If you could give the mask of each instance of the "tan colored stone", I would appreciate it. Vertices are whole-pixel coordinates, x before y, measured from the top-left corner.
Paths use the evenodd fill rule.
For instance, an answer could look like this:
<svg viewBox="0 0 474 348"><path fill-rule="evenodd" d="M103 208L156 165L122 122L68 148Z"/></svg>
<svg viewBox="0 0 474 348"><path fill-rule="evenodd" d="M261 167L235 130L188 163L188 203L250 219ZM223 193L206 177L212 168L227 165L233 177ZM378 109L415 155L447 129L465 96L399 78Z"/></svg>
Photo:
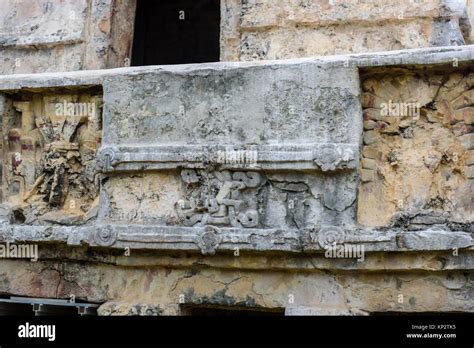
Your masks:
<svg viewBox="0 0 474 348"><path fill-rule="evenodd" d="M467 178L474 179L474 165L469 165L471 166L467 166L465 170L465 174Z"/></svg>
<svg viewBox="0 0 474 348"><path fill-rule="evenodd" d="M369 226L389 225L396 213L421 211L420 205L440 213L450 211L449 206L458 207L450 213L448 218L459 221L470 221L474 218L471 199L472 193L467 184L466 178L471 175L470 163L474 160L470 152L465 155L466 150L474 151L474 134L470 124L464 123L464 116L467 108L455 110L445 98L450 89L440 89L436 103L438 117L449 122L443 124L430 122L429 118L423 117L403 125L410 127L410 133L393 130L392 134L374 130L364 131L364 144L378 144L375 146L364 146L362 150L362 168L371 167L365 159L373 157L380 158L377 162L377 179L369 185L361 185L358 198L358 218L360 223ZM400 95L409 97L415 85L430 95L431 90L421 86L435 80L444 81L446 77L421 78L413 83L414 75L403 76L400 74L391 80L399 81ZM456 83L462 83L464 90L468 87L466 74L457 74L451 77L450 87L455 89ZM377 88L384 88L370 81L369 85L375 87L371 95L379 95ZM373 110L369 108L363 111L366 121ZM362 172L364 182L371 179L369 172ZM375 149L381 153L381 157L375 156ZM465 96L465 92L461 91L455 92ZM455 111L459 121L454 120ZM453 126L450 122L457 122ZM370 80L375 80L371 75Z"/></svg>
<svg viewBox="0 0 474 348"><path fill-rule="evenodd" d="M376 161L373 159L363 158L361 162L362 162L362 166L364 169L368 169L372 170L376 169Z"/></svg>
<svg viewBox="0 0 474 348"><path fill-rule="evenodd" d="M365 146L366 145L371 145L377 143L379 140L380 136L378 132L374 130L369 130L371 131L365 131L363 137Z"/></svg>
<svg viewBox="0 0 474 348"><path fill-rule="evenodd" d="M111 24L109 19L102 19L98 24L100 30L104 33L109 33L111 28Z"/></svg>
<svg viewBox="0 0 474 348"><path fill-rule="evenodd" d="M380 157L380 153L375 147L369 146L364 146L362 152L363 156L366 158L372 159L376 159Z"/></svg>
<svg viewBox="0 0 474 348"><path fill-rule="evenodd" d="M369 23L374 22L378 23L390 20L395 21L420 17L435 17L439 15L439 8L441 4L439 0L431 0L416 2L408 0L403 0L396 2L385 2L382 0L374 0L370 2L355 1L351 2L329 1L309 1L302 6L301 1L291 0L280 0L276 2L273 0L255 0L246 4L243 12L242 21L243 28L260 28L282 26L288 27L298 23L303 23L307 25L322 26L347 22L364 22Z"/></svg>
<svg viewBox="0 0 474 348"><path fill-rule="evenodd" d="M452 123L461 122L462 122L466 119L469 121L470 116L472 119L470 108L462 108L464 109L459 109L453 112L453 116ZM472 111L474 112L474 108Z"/></svg>
<svg viewBox="0 0 474 348"><path fill-rule="evenodd" d="M350 23L332 24L320 27L301 25L297 27L276 27L259 30L252 28L245 28L241 29L240 52L240 60L245 61L268 59L276 59L293 58L320 55L343 54L361 52L371 52L402 49L406 47L415 48L428 47L431 40L431 33L435 30L433 20L425 18L415 18L411 20L390 22L369 26ZM414 35L406 35L410 32Z"/></svg>
<svg viewBox="0 0 474 348"><path fill-rule="evenodd" d="M365 120L364 123L364 129L367 130L371 130L375 128L377 124L375 121L371 120Z"/></svg>
<svg viewBox="0 0 474 348"><path fill-rule="evenodd" d="M458 138L461 143L466 150L470 150L474 149L474 133L470 133L472 134L466 134L459 137Z"/></svg>
<svg viewBox="0 0 474 348"><path fill-rule="evenodd" d="M362 182L368 182L375 181L376 177L376 173L375 170L363 169L361 169L360 173Z"/></svg>
<svg viewBox="0 0 474 348"><path fill-rule="evenodd" d="M387 117L381 115L381 111L380 109L372 108L366 108L365 110L364 108L363 114L364 120L373 120L377 121L379 120L383 120Z"/></svg>
<svg viewBox="0 0 474 348"><path fill-rule="evenodd" d="M467 107L469 108L465 108L458 110L458 112L462 112L463 118L465 123L470 125L474 124L474 107Z"/></svg>
<svg viewBox="0 0 474 348"><path fill-rule="evenodd" d="M451 107L455 110L467 107L474 104L474 90L470 90L465 92L457 98L450 102Z"/></svg>
<svg viewBox="0 0 474 348"><path fill-rule="evenodd" d="M470 150L466 152L466 154L465 161L467 165L471 165L474 164L474 150Z"/></svg>

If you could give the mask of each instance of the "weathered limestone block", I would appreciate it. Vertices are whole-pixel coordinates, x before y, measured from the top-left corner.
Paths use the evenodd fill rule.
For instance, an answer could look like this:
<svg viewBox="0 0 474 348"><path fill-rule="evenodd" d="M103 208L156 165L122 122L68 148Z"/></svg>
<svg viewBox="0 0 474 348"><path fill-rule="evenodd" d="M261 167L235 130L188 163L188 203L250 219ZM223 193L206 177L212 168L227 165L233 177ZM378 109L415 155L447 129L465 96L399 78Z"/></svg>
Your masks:
<svg viewBox="0 0 474 348"><path fill-rule="evenodd" d="M99 157L102 168L110 177L102 189L100 223L153 223L171 239L181 234L183 245L196 245L205 253L213 253L217 247L225 249L240 230L245 236L242 247L250 241L254 248L262 250L266 248L301 250L298 233L307 226L316 224L349 225L355 224L356 172L362 122L358 100L359 90L357 84L333 78L337 76L354 76L355 70L351 67L329 65L324 67L309 62L301 64L209 68L168 70L106 77L104 85L104 141ZM135 241L140 245L165 242L162 237L150 236L148 241L135 233L123 238L119 232L118 241ZM297 238L286 246L264 240L270 233L283 240L285 233ZM121 172L146 172L124 176Z"/></svg>
<svg viewBox="0 0 474 348"><path fill-rule="evenodd" d="M436 231L408 232L399 234L397 243L402 247L411 250L445 250L468 247L472 245L472 239L469 234L460 232L440 231L434 230Z"/></svg>
<svg viewBox="0 0 474 348"><path fill-rule="evenodd" d="M147 261L160 260L165 267L150 266L138 268L136 264L116 265L112 259L97 255L96 261L83 263L48 261L34 263L27 261L4 260L0 265L0 274L5 275L0 285L0 292L37 297L69 298L70 294L75 294L75 298L104 304L99 309L99 315L180 315L183 306L228 306L252 309L285 311L289 314L301 315L301 308L307 314L333 314L356 315L386 312L473 312L472 293L472 274L464 271L443 270L432 272L427 276L427 271L395 272L385 269L368 272L354 272L314 269L314 265L303 272L296 269L291 272L280 270L267 271L281 257L262 260L240 257L230 262L222 260L221 267L206 264L210 258L168 257L158 256L148 257ZM378 259L373 262L386 266L390 264L387 260ZM189 266L172 263L189 261ZM314 264L318 260L307 260ZM122 257L130 262L132 258ZM432 260L440 259L439 255ZM261 267L256 270L251 267Z"/></svg>
<svg viewBox="0 0 474 348"><path fill-rule="evenodd" d="M315 28L303 26L297 29L279 28L269 31L249 31L243 33L240 46L240 60L247 61L269 59L280 59L318 55L329 55L365 52L374 52L388 50L398 50L406 48L419 48L429 46L429 38L434 29L431 21L424 19L418 19L405 23L387 24L381 27L377 26L370 27L349 25L333 25Z"/></svg>
<svg viewBox="0 0 474 348"><path fill-rule="evenodd" d="M154 145L181 144L185 145L212 144L236 145L247 144L303 144L331 142L338 143L357 143L359 124L356 120L358 105L354 98L357 94L356 70L350 67L318 66L312 63L240 68L195 69L188 72L184 69L175 73L164 71L151 73L116 76L107 79L104 86L105 102L108 109L104 121L112 126L105 129L104 142L118 145L127 144Z"/></svg>
<svg viewBox="0 0 474 348"><path fill-rule="evenodd" d="M273 26L289 26L296 23L323 25L362 21L373 22L378 22L396 19L404 19L420 17L435 18L439 16L461 17L464 9L462 2L450 1L426 0L412 1L408 0L396 1L387 1L377 0L369 2L361 1L346 2L342 1L314 0L301 1L295 0L283 0L276 2L269 0L251 0L245 2L242 8L242 28L263 28Z"/></svg>
<svg viewBox="0 0 474 348"><path fill-rule="evenodd" d="M32 2L25 0L14 1L6 0L2 0L1 4L2 10L0 17L0 47L22 46L25 47L36 45L45 46L50 46L58 43L67 44L71 44L79 42L83 39L83 33L87 16L88 1L66 1L58 6L46 0L40 0Z"/></svg>
<svg viewBox="0 0 474 348"><path fill-rule="evenodd" d="M2 63L0 70L0 74L58 71L69 71L87 69L100 69L127 65L129 63L135 8L135 1L89 0L80 1L68 0L53 2L45 0L32 1L22 0L0 0L1 11L0 16L0 59Z"/></svg>
<svg viewBox="0 0 474 348"><path fill-rule="evenodd" d="M223 23L223 29L229 28L224 32L240 32L240 46L230 45L221 49L222 56L237 60L279 59L308 56L381 51L436 46L451 46L462 45L469 38L471 31L469 20L472 11L468 11L466 0L452 1L441 0L399 1L351 1L313 0L306 1L288 0L275 1L267 0L253 0L238 4L229 5L239 8L225 12L234 16L230 24ZM235 27L240 18L240 25L236 31Z"/></svg>

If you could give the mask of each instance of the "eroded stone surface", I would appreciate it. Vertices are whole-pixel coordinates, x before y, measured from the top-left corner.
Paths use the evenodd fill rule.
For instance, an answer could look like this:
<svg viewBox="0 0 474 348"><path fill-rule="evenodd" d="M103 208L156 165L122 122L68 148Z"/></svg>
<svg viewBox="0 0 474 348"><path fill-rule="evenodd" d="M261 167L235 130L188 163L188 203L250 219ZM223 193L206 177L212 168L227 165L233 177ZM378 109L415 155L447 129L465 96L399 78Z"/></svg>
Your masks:
<svg viewBox="0 0 474 348"><path fill-rule="evenodd" d="M226 30L223 36L233 43L224 48L225 57L235 60L279 59L317 55L340 54L354 52L370 52L432 46L452 46L464 44L463 34L468 39L471 31L467 9L473 6L465 1L454 1L434 0L412 1L406 0L394 2L390 1L355 1L347 2L343 1L315 0L306 1L288 0L275 1L267 0L252 0L238 4L227 0L227 8L233 8L225 13L232 15L233 20L223 24ZM240 45L235 44L237 36L235 32L240 33ZM234 23L240 19L240 25Z"/></svg>
<svg viewBox="0 0 474 348"><path fill-rule="evenodd" d="M111 67L127 66L130 62L132 35L136 1L86 0L82 1L68 0L59 1L40 0L32 2L27 0L1 0L0 27L0 58L2 62L0 73L4 74L13 73L25 73L55 71L71 71L89 69L100 69Z"/></svg>
<svg viewBox="0 0 474 348"><path fill-rule="evenodd" d="M4 137L5 152L2 160L3 170L2 187L4 203L8 204L13 213L11 222L30 225L55 223L65 225L83 224L97 215L98 197L100 181L96 157L96 153L101 141L102 119L101 121L102 96L90 93L68 94L34 93L7 97L4 105L2 133Z"/></svg>
<svg viewBox="0 0 474 348"><path fill-rule="evenodd" d="M415 229L428 225L454 223L471 225L473 221L472 199L473 185L470 160L471 138L474 130L472 126L474 76L471 70L447 74L398 73L368 78L362 82L365 127L362 165L363 181L359 193L359 222L366 225L375 226L391 225L408 226ZM391 114L386 113L390 108Z"/></svg>
<svg viewBox="0 0 474 348"><path fill-rule="evenodd" d="M464 272L442 271L430 273L416 271L395 274L384 271L358 273L314 270L307 272L288 272L282 271L262 272L246 271L244 259L238 258L241 269L211 269L200 266L202 261L194 260L195 264L189 269L175 268L167 261L167 268L154 267L138 268L93 263L83 264L48 262L35 263L8 260L0 264L0 274L5 275L0 284L0 292L39 297L69 298L70 294L76 294L76 299L104 303L98 312L102 315L180 315L182 305L214 305L261 309L284 309L291 313L302 307L311 308L320 314L364 314L378 312L410 312L453 311L474 312L472 301L472 275ZM253 260L248 258L249 266Z"/></svg>
<svg viewBox="0 0 474 348"><path fill-rule="evenodd" d="M44 105L44 87L69 87L68 98L94 99L77 86L104 84L103 137L99 152L94 157L102 176L99 203L94 211L98 218L78 227L66 209L37 223L16 223L10 204L0 205L0 242L40 244L40 259L36 264L15 259L0 263L0 292L22 296L81 299L102 304L98 313L102 315L183 315L183 306L222 306L313 314L366 314L391 311L398 312L472 311L472 220L460 201L451 209L416 210L420 194L403 187L413 210L392 212L384 203L387 192L362 192L367 185L380 185L380 167L385 174L384 190L399 179L398 168L406 175L415 175L413 187L423 190L420 173L444 190L446 173L455 179L448 188L466 190L462 184L470 181L469 169L472 161L470 72L465 67L473 53L463 48L315 59L263 64L212 64L201 66L138 68L112 71L0 78L1 94L0 107L4 120L28 120L31 105ZM458 56L462 67L455 73L409 72L401 68L383 71L383 77L362 84L363 94L359 95L358 66L378 65L438 63L452 71L452 55ZM423 111L418 118L381 119L375 109L394 94L402 101L422 101ZM328 258L326 254L328 246L360 247L363 252L359 257ZM78 129L95 125L91 120L81 120L68 143L78 143L79 150L69 149L82 155ZM436 153L453 146L457 152L457 159ZM36 108L33 119L50 115L48 108ZM380 226L387 215L390 227L368 228L357 223ZM405 157L418 166L415 171L405 167ZM37 198L50 203L51 189ZM70 125L66 121L58 134L61 138ZM361 102L370 118L362 121ZM22 129L21 124L11 127L7 121L4 130ZM372 215L361 205L371 204ZM46 151L41 144L38 159ZM27 100L32 93L38 100Z"/></svg>

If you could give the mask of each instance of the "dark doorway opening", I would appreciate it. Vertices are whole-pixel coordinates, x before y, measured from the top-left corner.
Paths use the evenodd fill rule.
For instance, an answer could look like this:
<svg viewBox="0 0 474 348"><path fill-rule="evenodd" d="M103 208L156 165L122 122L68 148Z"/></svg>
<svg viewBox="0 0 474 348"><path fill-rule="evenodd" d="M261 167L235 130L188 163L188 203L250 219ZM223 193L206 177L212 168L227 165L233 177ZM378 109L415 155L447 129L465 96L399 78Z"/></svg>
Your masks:
<svg viewBox="0 0 474 348"><path fill-rule="evenodd" d="M181 314L185 316L284 316L284 308L266 309L268 308L248 308L228 306L199 305L198 305L181 305Z"/></svg>
<svg viewBox="0 0 474 348"><path fill-rule="evenodd" d="M212 62L219 61L220 43L220 0L137 0L137 6L132 57L132 65L137 66Z"/></svg>

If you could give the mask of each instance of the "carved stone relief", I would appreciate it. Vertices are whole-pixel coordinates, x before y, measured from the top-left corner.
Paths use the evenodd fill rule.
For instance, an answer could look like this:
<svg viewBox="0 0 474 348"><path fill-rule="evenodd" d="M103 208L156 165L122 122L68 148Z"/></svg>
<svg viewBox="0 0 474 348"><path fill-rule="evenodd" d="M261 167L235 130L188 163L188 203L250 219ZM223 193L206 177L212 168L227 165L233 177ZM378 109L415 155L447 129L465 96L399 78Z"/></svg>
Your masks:
<svg viewBox="0 0 474 348"><path fill-rule="evenodd" d="M239 172L221 171L207 172L187 169L181 171L181 178L186 185L187 197L177 203L177 212L182 223L187 226L219 225L237 227L257 227L259 223L259 217L262 213L262 186L266 183L266 178L258 172Z"/></svg>
<svg viewBox="0 0 474 348"><path fill-rule="evenodd" d="M342 175L337 176L341 182L335 181L330 176L324 175L295 174L291 176L266 172L248 171L214 170L205 170L183 169L180 173L183 185L184 198L178 200L175 205L178 218L178 225L199 227L211 225L215 226L245 229L250 228L270 229L274 228L291 229L303 229L307 226L315 223L320 224L325 220L346 225L351 225L355 215L354 211L355 191L357 183L352 180L352 176ZM175 225L172 220L168 225Z"/></svg>
<svg viewBox="0 0 474 348"><path fill-rule="evenodd" d="M3 114L4 149L3 154L3 181L4 202L10 204L17 222L32 224L58 224L71 225L85 223L96 215L98 206L99 174L96 162L96 153L101 141L101 96L87 94L62 94L52 95L36 93L20 96L15 96L8 102Z"/></svg>

